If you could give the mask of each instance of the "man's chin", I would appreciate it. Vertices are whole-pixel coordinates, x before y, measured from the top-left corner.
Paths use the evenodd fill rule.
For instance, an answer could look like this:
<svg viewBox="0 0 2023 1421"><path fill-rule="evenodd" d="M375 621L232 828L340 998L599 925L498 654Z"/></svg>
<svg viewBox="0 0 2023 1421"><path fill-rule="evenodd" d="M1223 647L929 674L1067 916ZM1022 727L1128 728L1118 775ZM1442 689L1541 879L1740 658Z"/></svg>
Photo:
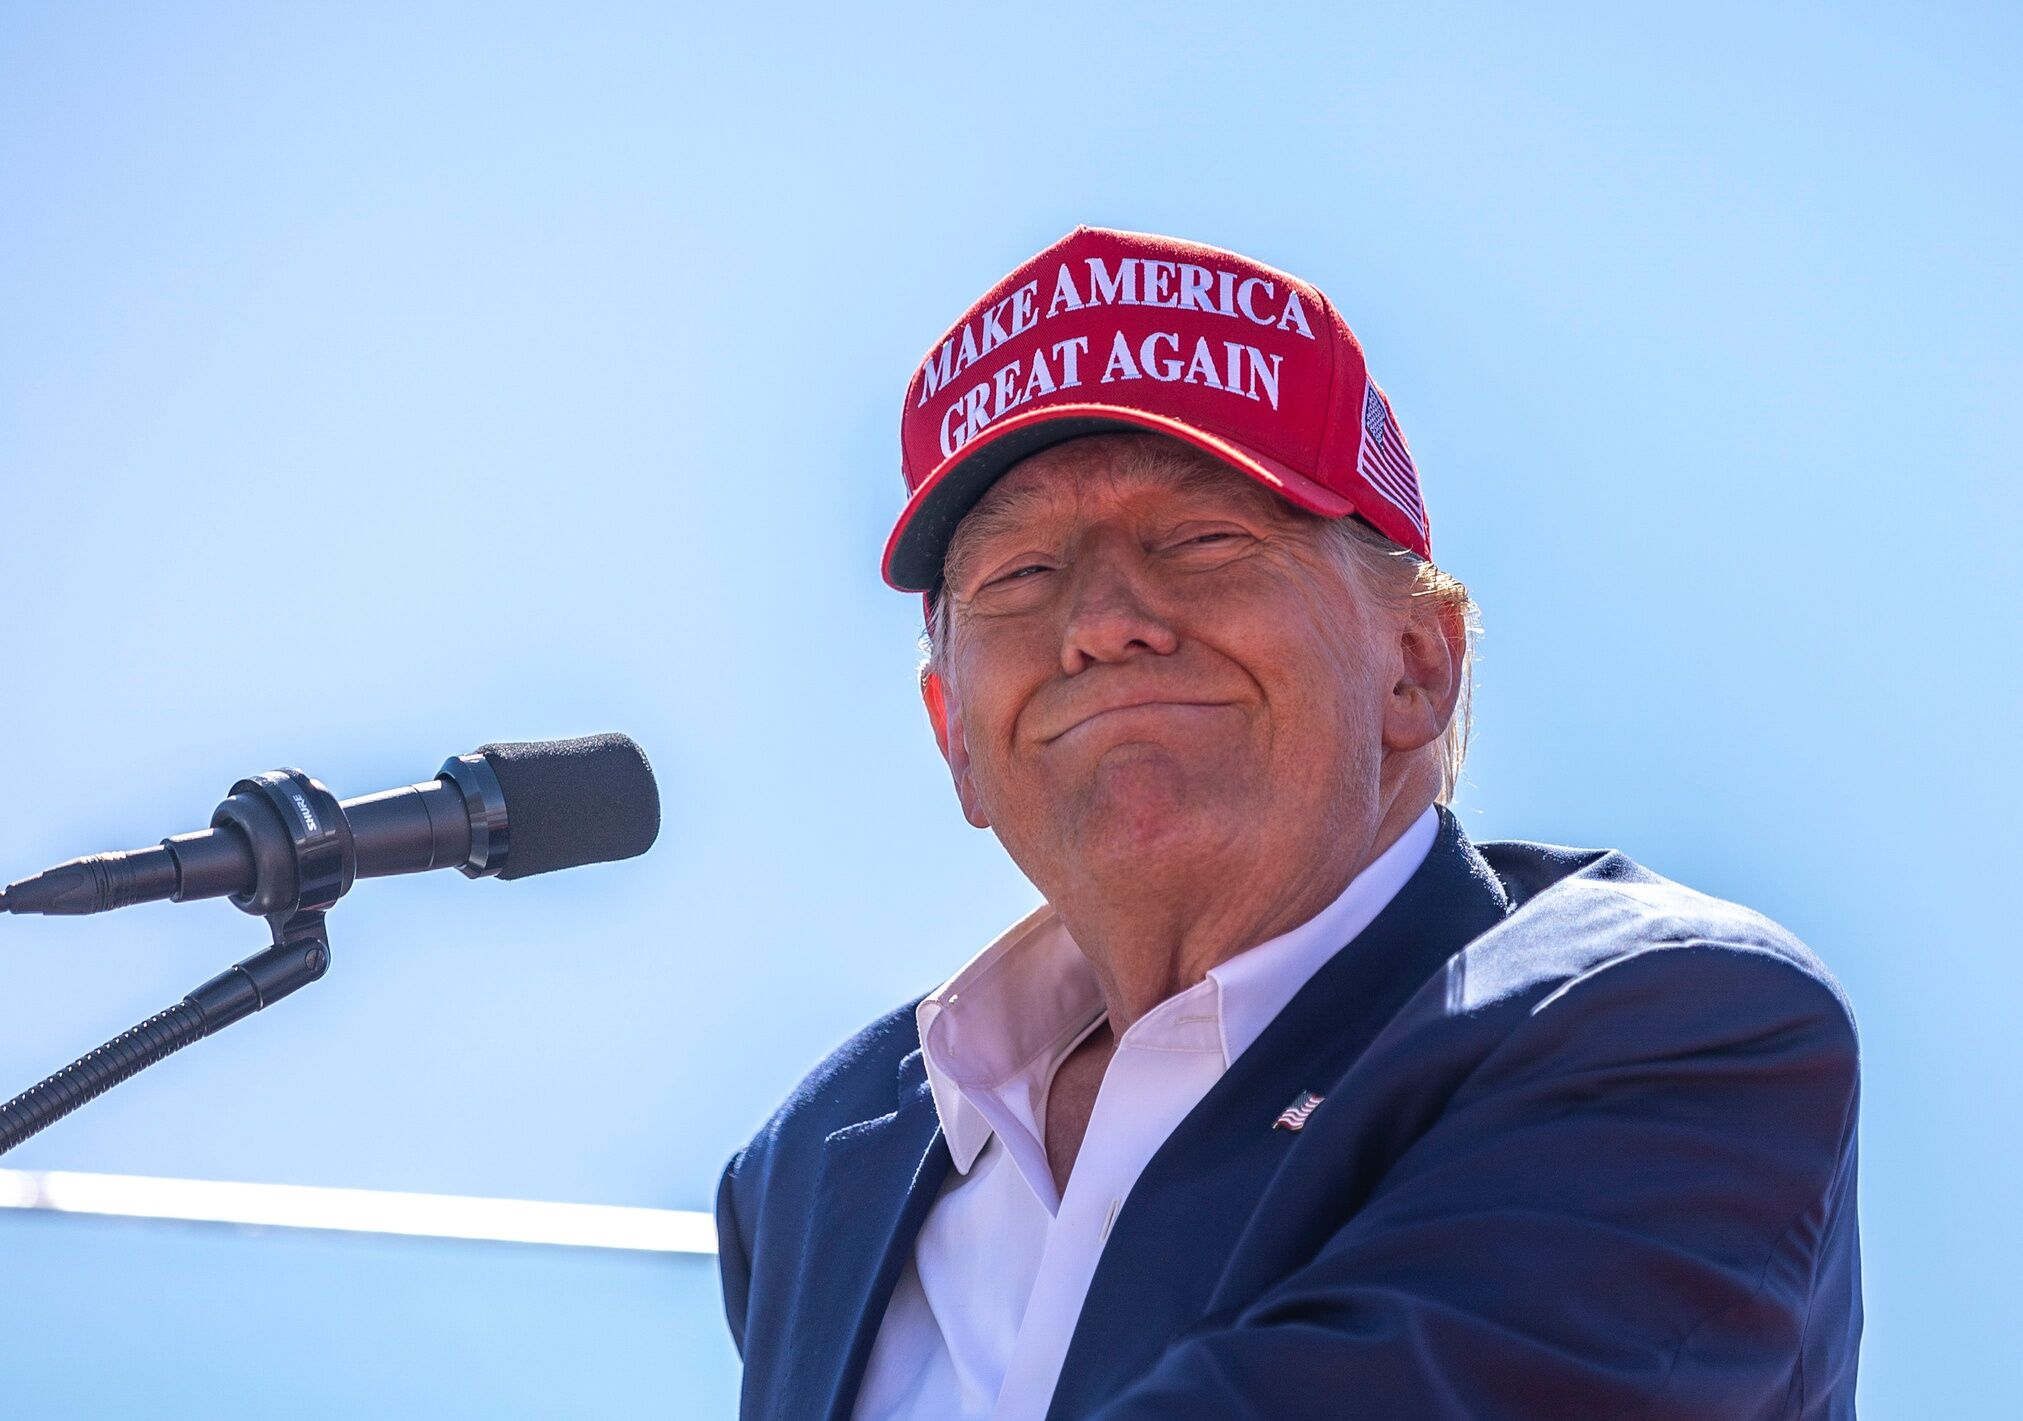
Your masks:
<svg viewBox="0 0 2023 1421"><path fill-rule="evenodd" d="M1142 872L1209 857L1235 835L1241 815L1198 777L1189 775L1162 746L1119 746L1096 767L1089 793L1078 816L1077 853L1089 869L1110 860Z"/></svg>

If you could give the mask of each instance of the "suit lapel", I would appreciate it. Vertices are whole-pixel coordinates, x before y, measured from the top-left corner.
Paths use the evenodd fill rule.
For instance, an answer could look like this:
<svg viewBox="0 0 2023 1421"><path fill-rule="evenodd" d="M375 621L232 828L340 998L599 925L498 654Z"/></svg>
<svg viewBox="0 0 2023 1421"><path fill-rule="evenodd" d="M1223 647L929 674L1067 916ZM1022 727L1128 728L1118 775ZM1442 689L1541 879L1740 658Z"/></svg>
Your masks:
<svg viewBox="0 0 2023 1421"><path fill-rule="evenodd" d="M834 1131L826 1137L822 1168L809 1218L826 1231L811 1235L803 1256L796 1302L798 1325L788 1334L796 1338L793 1354L784 1360L791 1378L774 1393L792 1404L794 1421L814 1416L847 1421L892 1290L926 1214L951 1165L918 1048L899 1064L899 1102L894 1112Z"/></svg>
<svg viewBox="0 0 2023 1421"><path fill-rule="evenodd" d="M1151 1366L1172 1337L1199 1320L1210 1305L1262 1197L1286 1155L1288 1136L1271 1128L1273 1119L1307 1090L1326 1092L1352 1065L1416 990L1453 955L1509 912L1509 899L1450 811L1440 806L1438 833L1425 861L1373 921L1320 969L1184 1120L1149 1161L1119 1213L1092 1279L1049 1412L1052 1417L1079 1416Z"/></svg>

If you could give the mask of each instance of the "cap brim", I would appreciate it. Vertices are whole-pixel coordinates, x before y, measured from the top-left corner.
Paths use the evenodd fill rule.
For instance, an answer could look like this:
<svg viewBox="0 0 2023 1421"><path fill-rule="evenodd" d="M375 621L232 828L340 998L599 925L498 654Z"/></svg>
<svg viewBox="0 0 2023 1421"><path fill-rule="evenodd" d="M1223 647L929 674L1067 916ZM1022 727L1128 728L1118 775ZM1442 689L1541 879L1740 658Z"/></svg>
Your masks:
<svg viewBox="0 0 2023 1421"><path fill-rule="evenodd" d="M1148 412L1104 404L1054 405L1000 421L930 472L908 500L888 540L883 557L883 577L898 591L930 592L939 581L949 542L962 518L979 502L992 483L1016 462L1057 443L1094 433L1145 430L1170 435L1226 462L1305 510L1334 518L1355 512L1355 504L1346 496L1272 458L1182 422Z"/></svg>

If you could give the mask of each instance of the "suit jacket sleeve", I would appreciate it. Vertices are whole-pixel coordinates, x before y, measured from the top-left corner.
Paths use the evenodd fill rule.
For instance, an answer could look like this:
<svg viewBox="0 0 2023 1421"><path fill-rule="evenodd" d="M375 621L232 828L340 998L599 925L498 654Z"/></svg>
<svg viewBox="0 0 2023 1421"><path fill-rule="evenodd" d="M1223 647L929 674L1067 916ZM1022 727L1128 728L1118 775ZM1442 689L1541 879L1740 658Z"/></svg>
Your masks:
<svg viewBox="0 0 2023 1421"><path fill-rule="evenodd" d="M1398 1158L1366 1203L1300 1267L1239 1313L1207 1318L1169 1348L1154 1369L1098 1410L1099 1421L1170 1421L1174 1418L1338 1418L1342 1421L1612 1418L1664 1421L1785 1417L1830 1380L1806 1369L1852 1366L1851 1348L1805 1346L1808 1333L1848 1336L1847 1303L1813 1305L1815 1273L1834 1238L1851 1239L1858 1052L1852 1019L1836 989L1787 957L1758 949L1701 943L1640 950L1575 978L1533 1005L1467 1075L1435 1122ZM1307 1128L1324 1127L1325 1104Z"/></svg>
<svg viewBox="0 0 2023 1421"><path fill-rule="evenodd" d="M749 1250L743 1236L737 1212L733 1184L735 1173L742 1159L742 1152L729 1161L722 1174L717 1192L715 1213L718 1242L718 1262L728 1324L741 1358L743 1353L751 1274Z"/></svg>

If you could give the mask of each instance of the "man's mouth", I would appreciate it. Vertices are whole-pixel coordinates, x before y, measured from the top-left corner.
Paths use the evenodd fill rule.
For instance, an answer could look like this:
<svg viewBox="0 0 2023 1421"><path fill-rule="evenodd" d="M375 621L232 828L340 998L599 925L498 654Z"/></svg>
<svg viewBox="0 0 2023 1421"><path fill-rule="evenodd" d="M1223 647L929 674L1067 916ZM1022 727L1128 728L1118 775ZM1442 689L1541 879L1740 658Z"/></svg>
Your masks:
<svg viewBox="0 0 2023 1421"><path fill-rule="evenodd" d="M1043 743L1054 743L1075 732L1112 719L1138 712L1157 713L1181 713L1211 709L1228 704L1223 702L1173 698L1148 697L1099 708L1082 716L1060 730L1043 738Z"/></svg>

